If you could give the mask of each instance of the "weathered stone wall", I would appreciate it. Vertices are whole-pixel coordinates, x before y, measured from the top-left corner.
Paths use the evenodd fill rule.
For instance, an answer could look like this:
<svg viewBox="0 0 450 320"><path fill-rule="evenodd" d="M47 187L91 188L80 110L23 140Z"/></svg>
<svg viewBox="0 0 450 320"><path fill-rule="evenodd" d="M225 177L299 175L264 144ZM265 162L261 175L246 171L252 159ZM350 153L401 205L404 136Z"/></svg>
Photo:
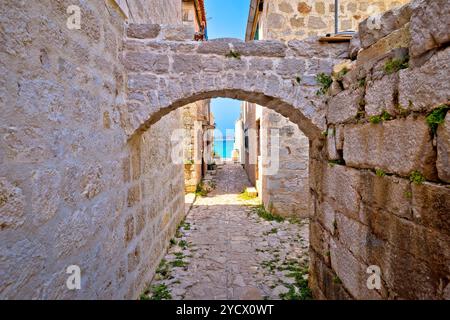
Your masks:
<svg viewBox="0 0 450 320"><path fill-rule="evenodd" d="M126 122L125 111L125 73L120 59L124 32L125 17L113 2L93 1L44 1L1 1L0 6L0 100L2 115L0 124L0 298L135 298L152 275L159 256L163 253L167 240L183 210L183 171L181 165L173 166L168 153L167 139L172 129L181 127L179 114L172 114L140 137L139 142L128 143L123 126ZM174 22L181 16L173 14L168 1L158 1L163 7L155 7L155 1L127 1L136 7L128 21ZM82 290L69 291L66 286L66 267L74 264L80 266L82 274ZM78 5L81 9L81 30L69 30L65 24L69 15L66 11L69 5ZM142 172L137 167L136 148L140 149ZM138 19L135 12L142 14ZM145 17L150 11L153 16Z"/></svg>
<svg viewBox="0 0 450 320"><path fill-rule="evenodd" d="M309 185L308 181L309 169L309 142L307 137L299 130L298 126L279 114L271 110L263 108L261 127L267 136L266 143L267 146L263 153L263 158L271 160L263 168L263 201L267 209L274 213L282 216L301 217L308 217L310 214ZM274 171L272 159L276 159L277 157L272 155L272 145L276 142L272 139L277 139L279 144L278 156L278 170ZM274 132L278 132L278 138L270 136ZM268 153L269 157L265 156L264 152Z"/></svg>
<svg viewBox="0 0 450 320"><path fill-rule="evenodd" d="M278 39L282 40L303 39L310 36L323 36L328 33L334 33L335 0L273 0L264 2L264 13L261 17L261 24L264 37L261 39ZM409 0L386 0L370 1L340 0L339 23L339 30L357 30L358 24L372 14L378 13L409 2Z"/></svg>
<svg viewBox="0 0 450 320"><path fill-rule="evenodd" d="M197 185L202 181L202 167L206 168L207 162L212 156L212 154L206 154L211 151L207 145L207 141L209 137L211 127L208 125L214 125L210 123L210 100L201 100L187 105L182 108L182 117L184 133L185 136L183 141L184 149L184 160L185 192L194 192Z"/></svg>
<svg viewBox="0 0 450 320"><path fill-rule="evenodd" d="M425 119L435 110L448 108L450 97L448 69L450 63L449 34L447 26L450 22L450 4L443 0L414 1L400 10L387 11L381 18L381 30L367 30L367 21L361 23L359 35L364 48L353 62L347 64L348 72L335 73L334 83L328 93L327 134L325 146L314 145L311 154L311 187L314 200L314 216L310 227L311 241L311 285L317 298L419 299L450 299L450 224L450 187L448 183L448 116L444 119L446 110L441 112L442 123L434 131ZM381 290L369 290L365 282L370 275L365 272L370 265L377 265L381 271Z"/></svg>

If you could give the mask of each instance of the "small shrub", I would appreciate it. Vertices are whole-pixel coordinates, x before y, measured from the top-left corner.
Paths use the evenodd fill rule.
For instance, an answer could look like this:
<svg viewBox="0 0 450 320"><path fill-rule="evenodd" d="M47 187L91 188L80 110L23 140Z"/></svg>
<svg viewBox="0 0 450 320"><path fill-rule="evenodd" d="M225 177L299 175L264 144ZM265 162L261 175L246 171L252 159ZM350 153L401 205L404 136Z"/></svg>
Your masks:
<svg viewBox="0 0 450 320"><path fill-rule="evenodd" d="M425 178L421 173L422 172L417 171L413 171L410 176L410 181L418 185L422 184L426 179Z"/></svg>
<svg viewBox="0 0 450 320"><path fill-rule="evenodd" d="M225 55L228 58L232 58L240 60L241 58L241 54L238 52L233 50L229 50L231 51Z"/></svg>
<svg viewBox="0 0 450 320"><path fill-rule="evenodd" d="M378 177L382 177L386 176L385 170L384 172L382 169L376 169L376 174Z"/></svg>
<svg viewBox="0 0 450 320"><path fill-rule="evenodd" d="M182 268L188 265L187 264L187 263L181 259L177 258L176 260L170 262L170 265L173 267L178 267Z"/></svg>
<svg viewBox="0 0 450 320"><path fill-rule="evenodd" d="M177 243L177 241L173 238L171 239L170 240L170 244L172 245L176 245Z"/></svg>
<svg viewBox="0 0 450 320"><path fill-rule="evenodd" d="M431 129L434 135L435 134L436 134L438 126L444 122L447 112L448 111L450 107L447 105L442 105L436 109L431 112L426 118L426 120Z"/></svg>
<svg viewBox="0 0 450 320"><path fill-rule="evenodd" d="M331 87L333 80L331 76L324 73L321 73L316 76L316 79L317 83L322 87L315 93L318 95L325 95L330 87Z"/></svg>
<svg viewBox="0 0 450 320"><path fill-rule="evenodd" d="M385 63L384 68L385 73L389 75L394 73L402 69L405 69L409 67L409 57L406 57L402 58L394 58L389 60Z"/></svg>

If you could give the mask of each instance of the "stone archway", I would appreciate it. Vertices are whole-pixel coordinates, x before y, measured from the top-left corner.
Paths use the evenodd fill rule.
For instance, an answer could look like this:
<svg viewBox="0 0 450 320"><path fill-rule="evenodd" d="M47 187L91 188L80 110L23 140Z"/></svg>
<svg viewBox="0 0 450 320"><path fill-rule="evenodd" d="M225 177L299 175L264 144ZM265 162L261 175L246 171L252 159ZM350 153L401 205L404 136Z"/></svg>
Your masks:
<svg viewBox="0 0 450 320"><path fill-rule="evenodd" d="M192 38L187 29L180 27L149 25L129 25L127 32L128 38L125 43L124 62L127 71L128 111L125 116L127 120L127 133L132 134L137 130L144 130L174 109L198 100L219 97L226 97L258 103L278 112L292 121L311 139L318 138L325 127L325 106L323 98L316 95L318 88L315 78L318 73L331 73L333 66L347 56L349 44L321 44L316 41L292 41L286 44L276 41L267 41L243 42L232 39L221 39L202 43L185 40ZM179 33L185 37L179 38Z"/></svg>

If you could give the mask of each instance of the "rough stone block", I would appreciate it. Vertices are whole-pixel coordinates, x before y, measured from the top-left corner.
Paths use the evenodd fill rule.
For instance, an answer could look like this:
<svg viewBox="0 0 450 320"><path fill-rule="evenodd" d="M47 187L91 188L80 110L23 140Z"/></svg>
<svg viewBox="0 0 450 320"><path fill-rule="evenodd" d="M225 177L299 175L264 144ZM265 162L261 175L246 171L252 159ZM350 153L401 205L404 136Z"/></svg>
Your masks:
<svg viewBox="0 0 450 320"><path fill-rule="evenodd" d="M231 48L230 49L230 45L228 42L220 41L203 41L199 46L197 50L198 53L207 54L215 54L219 55L224 56L230 52Z"/></svg>
<svg viewBox="0 0 450 320"><path fill-rule="evenodd" d="M332 267L338 277L337 281L341 282L351 295L360 299L381 299L380 295L377 291L368 289L367 286L367 281L368 275L366 271L368 266L359 261L354 256L342 243L334 239L332 239L330 244L331 260Z"/></svg>
<svg viewBox="0 0 450 320"><path fill-rule="evenodd" d="M335 165L331 166L329 165L325 167L325 171L323 179L323 194L327 200L333 200L329 203L333 204L333 208L357 220L359 219L359 214L361 202L361 197L359 193L360 185L360 171L358 170L339 165ZM341 189L345 186L345 192Z"/></svg>
<svg viewBox="0 0 450 320"><path fill-rule="evenodd" d="M439 179L445 182L450 183L450 112L447 112L444 124L439 125L437 132L437 160L436 164L438 172Z"/></svg>
<svg viewBox="0 0 450 320"><path fill-rule="evenodd" d="M395 31L396 30L402 27L409 22L412 12L412 4L408 4L399 8L394 8L385 12L381 14L370 17L359 24L359 31L361 43L363 48L368 48L379 40Z"/></svg>
<svg viewBox="0 0 450 320"><path fill-rule="evenodd" d="M363 66L368 72L374 64L382 58L390 53L391 51L402 48L408 48L410 41L409 25L405 25L404 27L391 33L368 48L360 51L357 57L357 66Z"/></svg>
<svg viewBox="0 0 450 320"><path fill-rule="evenodd" d="M442 46L450 41L450 2L447 0L425 0L423 4L415 9L412 14L410 27L411 33L411 38L410 53L412 57L417 57L434 48Z"/></svg>
<svg viewBox="0 0 450 320"><path fill-rule="evenodd" d="M367 88L365 98L366 104L365 109L367 116L374 116L382 114L383 111L387 111L389 114L393 115L397 114L397 111L395 103L395 99L397 92L398 78L398 74L387 75L379 80L369 80L367 84Z"/></svg>
<svg viewBox="0 0 450 320"><path fill-rule="evenodd" d="M337 150L336 143L336 129L334 128L328 128L327 133L327 145L328 159L331 160L336 160L340 159L340 155Z"/></svg>
<svg viewBox="0 0 450 320"><path fill-rule="evenodd" d="M363 89L358 89L356 90L346 90L340 93L329 100L328 103L327 119L329 124L343 123L354 119L357 114L360 107L361 102L363 98Z"/></svg>
<svg viewBox="0 0 450 320"><path fill-rule="evenodd" d="M156 54L149 52L126 52L124 59L124 65L129 71L140 72L148 71L158 74L168 73L169 69L169 59L167 55L161 54Z"/></svg>
<svg viewBox="0 0 450 320"><path fill-rule="evenodd" d="M450 64L450 47L437 53L428 61L423 65L419 67L400 71L399 92L399 104L402 108L413 111L424 112L428 112L442 104L450 103L450 90L449 81L446 81Z"/></svg>
<svg viewBox="0 0 450 320"><path fill-rule="evenodd" d="M160 25L156 24L138 24L132 23L127 26L127 37L131 38L142 39L150 39L155 38L158 36L161 29Z"/></svg>
<svg viewBox="0 0 450 320"><path fill-rule="evenodd" d="M385 211L406 219L412 220L411 207L411 202L412 196L410 179L404 179L393 176L378 176L370 171L363 171L361 174L361 197L364 204L375 210ZM364 223L368 224L367 215L364 215Z"/></svg>
<svg viewBox="0 0 450 320"><path fill-rule="evenodd" d="M277 74L279 74L282 78L287 79L285 78L292 79L296 79L296 77L300 77L305 71L305 62L304 60L294 59L283 59L279 64L276 69Z"/></svg>
<svg viewBox="0 0 450 320"><path fill-rule="evenodd" d="M163 41L164 40L173 41L179 41L194 40L195 31L193 27L194 26L182 25L163 25L161 32Z"/></svg>
<svg viewBox="0 0 450 320"><path fill-rule="evenodd" d="M7 228L16 228L22 225L25 221L24 210L26 205L25 201L25 197L21 189L15 186L8 182L6 178L2 177L0 179L0 231Z"/></svg>
<svg viewBox="0 0 450 320"><path fill-rule="evenodd" d="M450 236L450 187L446 185L440 185L427 182L419 185L412 183L412 199L414 220L423 225L430 228L433 228Z"/></svg>
<svg viewBox="0 0 450 320"><path fill-rule="evenodd" d="M259 41L253 41L242 43L233 43L234 50L244 56L254 56L277 57L286 57L287 46L283 42L272 40L263 40Z"/></svg>
<svg viewBox="0 0 450 320"><path fill-rule="evenodd" d="M348 43L327 43L319 42L317 37L312 37L302 40L292 40L288 42L288 46L292 51L294 55L298 57L313 58L335 58L344 59L348 57Z"/></svg>
<svg viewBox="0 0 450 320"><path fill-rule="evenodd" d="M413 116L406 119L398 119L377 124L354 125L346 126L344 140L344 159L347 165L360 168L381 169L388 173L394 173L404 176L408 176L414 171L420 171L426 178L431 180L436 178L435 166L436 152L433 147L432 141L431 132L424 118L413 119Z"/></svg>

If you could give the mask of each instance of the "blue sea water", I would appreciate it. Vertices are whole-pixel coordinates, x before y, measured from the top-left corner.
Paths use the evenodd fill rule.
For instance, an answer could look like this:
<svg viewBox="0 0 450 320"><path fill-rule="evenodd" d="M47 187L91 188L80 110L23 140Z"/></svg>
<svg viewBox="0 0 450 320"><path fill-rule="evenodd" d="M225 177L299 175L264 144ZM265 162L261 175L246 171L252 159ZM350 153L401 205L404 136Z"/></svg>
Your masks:
<svg viewBox="0 0 450 320"><path fill-rule="evenodd" d="M214 143L214 149L215 153L219 155L222 158L230 158L232 157L232 153L234 146L234 140L215 140Z"/></svg>

